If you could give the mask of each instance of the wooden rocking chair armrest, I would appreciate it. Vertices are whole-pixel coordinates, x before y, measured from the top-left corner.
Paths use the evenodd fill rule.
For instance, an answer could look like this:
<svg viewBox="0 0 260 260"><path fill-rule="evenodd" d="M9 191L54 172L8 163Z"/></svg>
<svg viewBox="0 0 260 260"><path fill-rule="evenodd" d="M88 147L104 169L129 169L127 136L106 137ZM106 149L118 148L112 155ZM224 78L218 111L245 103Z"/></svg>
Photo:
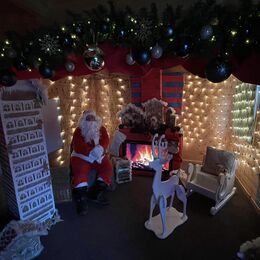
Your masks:
<svg viewBox="0 0 260 260"><path fill-rule="evenodd" d="M191 181L192 176L194 172L194 165L191 163L188 164L187 173L187 183Z"/></svg>
<svg viewBox="0 0 260 260"><path fill-rule="evenodd" d="M197 173L201 171L201 169L202 165L189 163L188 166L188 182L195 178L195 177L197 174Z"/></svg>
<svg viewBox="0 0 260 260"><path fill-rule="evenodd" d="M220 173L218 176L218 182L220 186L223 186L225 181L226 181L227 178L226 173Z"/></svg>
<svg viewBox="0 0 260 260"><path fill-rule="evenodd" d="M225 170L223 172L222 170L219 174L219 176L220 176L224 175L226 179L228 179L232 177L234 174L235 176L235 171L229 172L231 171Z"/></svg>
<svg viewBox="0 0 260 260"><path fill-rule="evenodd" d="M219 201L221 200L226 196L228 187L228 181L230 177L228 175L230 174L224 173L220 173L218 177L219 186L216 193L216 200Z"/></svg>
<svg viewBox="0 0 260 260"><path fill-rule="evenodd" d="M195 164L195 173L197 173L201 171L202 165L198 164Z"/></svg>
<svg viewBox="0 0 260 260"><path fill-rule="evenodd" d="M194 164L190 163L188 163L187 173L188 175L192 175L194 171Z"/></svg>

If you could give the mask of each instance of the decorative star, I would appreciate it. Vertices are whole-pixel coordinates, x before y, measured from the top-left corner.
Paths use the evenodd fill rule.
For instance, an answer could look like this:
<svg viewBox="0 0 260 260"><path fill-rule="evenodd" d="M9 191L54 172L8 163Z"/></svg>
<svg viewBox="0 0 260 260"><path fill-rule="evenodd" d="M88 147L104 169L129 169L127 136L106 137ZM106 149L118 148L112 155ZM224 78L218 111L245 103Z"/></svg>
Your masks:
<svg viewBox="0 0 260 260"><path fill-rule="evenodd" d="M53 37L48 34L46 35L43 36L43 37L39 39L39 43L42 51L43 51L47 54L52 55L57 54L59 51L59 47L58 40L54 37Z"/></svg>

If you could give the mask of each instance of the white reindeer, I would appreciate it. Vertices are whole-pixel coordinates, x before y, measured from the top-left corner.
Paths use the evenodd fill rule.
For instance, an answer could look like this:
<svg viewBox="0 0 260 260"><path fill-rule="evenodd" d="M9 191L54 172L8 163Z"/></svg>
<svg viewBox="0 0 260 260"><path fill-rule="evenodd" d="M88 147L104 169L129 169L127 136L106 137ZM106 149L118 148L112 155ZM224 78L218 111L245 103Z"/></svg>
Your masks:
<svg viewBox="0 0 260 260"><path fill-rule="evenodd" d="M183 220L181 224L187 219L186 212L186 208L187 200L184 188L178 184L179 180L179 176L175 175L171 176L167 181L161 181L162 172L162 168L163 164L167 163L172 159L172 155L168 154L167 150L167 141L162 140L166 137L163 135L161 136L158 143L157 137L158 139L158 134L155 134L152 141L152 152L154 159L149 165L155 170L155 173L152 186L153 190L153 194L150 201L150 212L149 219L146 224L147 229L151 225L153 212L157 203L159 206L160 211L162 226L162 233L158 237L162 238L166 238L169 234L167 227L166 219L167 212L172 206L175 194L175 192L179 200L183 202L183 213L181 219ZM171 196L169 207L167 209L167 199ZM159 152L156 155L156 149Z"/></svg>

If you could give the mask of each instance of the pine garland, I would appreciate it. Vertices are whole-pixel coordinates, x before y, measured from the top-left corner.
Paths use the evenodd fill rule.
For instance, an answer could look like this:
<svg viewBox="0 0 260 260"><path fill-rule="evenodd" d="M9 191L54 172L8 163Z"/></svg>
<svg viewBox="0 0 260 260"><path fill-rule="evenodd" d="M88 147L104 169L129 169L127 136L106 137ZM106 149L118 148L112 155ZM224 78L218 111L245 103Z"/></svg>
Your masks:
<svg viewBox="0 0 260 260"><path fill-rule="evenodd" d="M204 2L198 1L186 10L181 6L172 7L168 5L159 17L156 5L152 4L150 8L142 8L138 11L133 11L128 7L123 10L117 10L111 1L108 6L101 5L94 9L78 14L68 12L68 22L61 25L54 25L48 28L40 28L22 37L14 32L7 32L0 43L0 70L8 69L17 63L17 59L21 64L21 57L28 66L22 69L29 69L38 68L39 63L47 63L54 68L62 67L70 53L82 55L87 44L108 42L118 46L124 46L130 49L145 48L149 50L158 43L163 49L164 56L171 55L178 55L182 53L179 49L182 44L188 45L189 55L200 56L211 58L220 55L227 57L234 56L241 60L260 50L260 3L253 3L253 1L241 0L239 4L235 6L218 4L213 0L208 0ZM212 28L212 35L205 37L203 27ZM48 39L44 43L38 39Z"/></svg>

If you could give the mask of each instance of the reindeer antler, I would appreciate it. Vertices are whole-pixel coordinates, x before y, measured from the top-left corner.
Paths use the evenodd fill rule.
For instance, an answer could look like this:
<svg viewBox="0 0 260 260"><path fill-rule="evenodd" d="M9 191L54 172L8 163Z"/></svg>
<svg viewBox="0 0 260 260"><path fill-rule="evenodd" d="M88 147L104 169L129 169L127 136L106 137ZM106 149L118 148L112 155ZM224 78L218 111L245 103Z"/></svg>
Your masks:
<svg viewBox="0 0 260 260"><path fill-rule="evenodd" d="M166 153L167 146L168 148L168 143L166 139L165 140L165 135L160 136L159 141L155 141L155 140L158 136L158 134L156 134L153 139L152 150L152 151L154 158L158 158L159 159L161 164L163 164L170 161L172 159L172 155L168 154L168 150ZM157 157L155 149L155 147L158 148L158 157Z"/></svg>
<svg viewBox="0 0 260 260"><path fill-rule="evenodd" d="M156 147L158 147L158 141L156 141L157 136L158 138L158 133L154 135L152 141L152 154L154 159L158 158L157 154L156 153Z"/></svg>
<svg viewBox="0 0 260 260"><path fill-rule="evenodd" d="M161 161L163 161L167 160L164 155L163 152L167 147L168 142L166 141L162 141L165 137L165 135L162 135L159 140L158 149L158 156Z"/></svg>

